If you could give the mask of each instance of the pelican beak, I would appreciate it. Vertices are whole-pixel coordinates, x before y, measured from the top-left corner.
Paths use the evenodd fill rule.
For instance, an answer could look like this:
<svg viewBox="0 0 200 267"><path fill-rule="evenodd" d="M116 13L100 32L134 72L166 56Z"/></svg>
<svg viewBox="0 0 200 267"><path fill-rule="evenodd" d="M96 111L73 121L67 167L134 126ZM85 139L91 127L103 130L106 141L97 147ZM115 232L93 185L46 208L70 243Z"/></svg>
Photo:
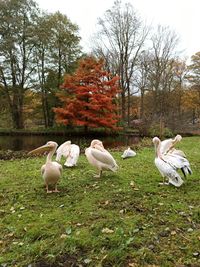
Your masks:
<svg viewBox="0 0 200 267"><path fill-rule="evenodd" d="M49 144L45 144L45 145L39 147L33 150L28 153L30 155L39 154L43 154L45 152L49 152L53 147L53 146Z"/></svg>

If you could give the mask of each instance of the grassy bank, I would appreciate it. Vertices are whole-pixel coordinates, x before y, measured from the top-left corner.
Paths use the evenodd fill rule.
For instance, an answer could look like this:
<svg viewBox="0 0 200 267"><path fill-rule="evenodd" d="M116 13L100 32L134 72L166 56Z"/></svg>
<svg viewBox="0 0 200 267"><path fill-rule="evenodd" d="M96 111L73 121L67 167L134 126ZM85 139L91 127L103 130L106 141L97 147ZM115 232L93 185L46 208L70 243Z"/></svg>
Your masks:
<svg viewBox="0 0 200 267"><path fill-rule="evenodd" d="M122 151L113 151L112 153L120 167L118 173L105 172L100 180L92 177L95 171L88 163L83 153L76 168L70 169L64 169L63 176L59 186L60 193L47 195L40 174L40 167L45 162L45 157L5 161L0 161L0 214L1 218L0 241L0 265L5 266L44 266L135 266L200 266L200 147L200 137L188 137L183 139L179 146L186 154L191 163L194 174L187 179L182 187L178 188L171 186L159 186L158 182L162 180L154 164L154 146L138 149L136 158L121 160Z"/></svg>

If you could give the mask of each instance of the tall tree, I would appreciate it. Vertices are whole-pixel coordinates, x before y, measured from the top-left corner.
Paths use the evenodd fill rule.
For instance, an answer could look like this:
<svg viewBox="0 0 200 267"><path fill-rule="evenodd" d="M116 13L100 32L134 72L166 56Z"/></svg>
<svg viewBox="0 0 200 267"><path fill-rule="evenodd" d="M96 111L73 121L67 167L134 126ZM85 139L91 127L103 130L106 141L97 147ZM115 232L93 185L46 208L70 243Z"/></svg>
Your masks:
<svg viewBox="0 0 200 267"><path fill-rule="evenodd" d="M34 56L37 69L36 73L37 73L37 81L38 86L37 86L41 92L41 99L42 109L44 121L45 128L49 126L50 125L50 121L48 97L48 91L46 87L45 88L46 78L47 77L49 68L51 67L49 63L50 61L50 51L51 45L50 47L51 33L50 35L51 30L51 26L49 22L49 17L48 15L43 13L38 19L38 22L35 31L36 41L36 45L34 51Z"/></svg>
<svg viewBox="0 0 200 267"><path fill-rule="evenodd" d="M200 92L200 52L195 53L191 58L191 63L188 67L189 72L188 76L188 80L192 86L198 87L198 88Z"/></svg>
<svg viewBox="0 0 200 267"><path fill-rule="evenodd" d="M23 117L24 92L31 86L31 75L34 69L32 54L32 50L35 44L34 28L38 10L36 4L31 0L1 0L0 3L0 82L4 88L13 122L13 128L24 128Z"/></svg>
<svg viewBox="0 0 200 267"><path fill-rule="evenodd" d="M73 72L76 66L75 64L78 57L80 59L80 53L81 49L79 43L81 38L79 37L78 32L79 29L77 25L72 23L67 16L60 13L61 12L56 12L49 17L49 21L51 25L51 57L52 61L51 63L55 66L57 74L57 89L63 81L63 73L69 73Z"/></svg>
<svg viewBox="0 0 200 267"><path fill-rule="evenodd" d="M99 19L98 24L100 28L96 40L94 48L94 53L104 58L109 70L113 72L118 74L120 78L121 96L121 109L122 119L125 124L126 119L129 125L130 118L129 114L130 110L130 95L134 92L133 75L136 68L138 57L146 39L148 34L149 30L146 26L144 26L141 20L130 3L127 3L123 6L119 0L114 2L114 6L109 10L107 10L104 17Z"/></svg>
<svg viewBox="0 0 200 267"><path fill-rule="evenodd" d="M195 116L198 116L199 118L200 110L200 52L196 52L191 58L191 63L188 67L188 71L189 71L187 78L191 86L191 92L188 94L191 96L190 99L195 99L195 101L193 101L193 118L195 118ZM196 96L196 99L193 97ZM194 121L194 119L192 120Z"/></svg>
<svg viewBox="0 0 200 267"><path fill-rule="evenodd" d="M63 104L63 108L55 108L56 118L57 122L66 125L75 125L84 126L86 132L89 127L102 127L106 128L117 129L117 123L119 118L117 112L116 96L119 91L118 80L117 76L112 78L104 69L103 60L97 60L92 57L87 57L80 61L78 68L74 74L65 76L62 92L58 95Z"/></svg>
<svg viewBox="0 0 200 267"><path fill-rule="evenodd" d="M135 75L134 76L135 83L139 90L140 96L140 119L144 119L145 112L144 111L144 103L145 93L150 90L149 76L150 72L150 66L151 58L149 52L150 51L147 51L143 50L139 57L138 64L138 68Z"/></svg>
<svg viewBox="0 0 200 267"><path fill-rule="evenodd" d="M166 105L167 93L171 90L172 86L174 72L174 63L177 59L176 51L175 49L178 43L178 37L176 33L172 31L167 27L162 27L159 25L156 31L151 38L152 44L151 56L150 69L150 73L149 77L150 81L150 85L153 92L154 98L154 114L159 117L159 115L162 119L165 114L166 110Z"/></svg>
<svg viewBox="0 0 200 267"><path fill-rule="evenodd" d="M34 52L37 65L37 71L39 83L39 88L41 92L42 105L45 127L52 126L53 122L54 114L52 111L52 107L56 105L57 101L56 93L59 87L63 81L63 77L64 73L69 73L73 71L76 65L77 58L81 57L80 56L80 48L79 44L80 38L78 35L78 27L76 24L72 24L68 18L68 17L58 12L52 14L42 14L39 19L35 35L36 35L37 43Z"/></svg>

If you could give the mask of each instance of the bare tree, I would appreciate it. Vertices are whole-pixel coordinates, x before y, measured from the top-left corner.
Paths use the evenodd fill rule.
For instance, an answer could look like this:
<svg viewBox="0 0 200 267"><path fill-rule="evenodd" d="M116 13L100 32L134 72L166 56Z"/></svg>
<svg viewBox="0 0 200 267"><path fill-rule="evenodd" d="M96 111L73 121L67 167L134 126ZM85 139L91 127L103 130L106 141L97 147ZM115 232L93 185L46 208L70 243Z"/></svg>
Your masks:
<svg viewBox="0 0 200 267"><path fill-rule="evenodd" d="M141 20L130 3L126 3L123 7L120 0L114 1L114 6L109 10L107 10L103 18L99 18L98 23L100 29L97 34L94 45L93 52L100 57L104 58L107 67L109 71L120 76L121 98L121 109L122 121L125 122L126 120L126 113L127 115L128 126L129 125L130 119L130 95L134 92L133 79L133 75L137 65L138 57L140 53L148 34L149 30L146 26L144 26Z"/></svg>
<svg viewBox="0 0 200 267"><path fill-rule="evenodd" d="M178 43L178 38L176 33L172 31L167 27L158 26L157 31L151 38L152 43L151 56L150 73L149 78L151 89L154 94L154 114L160 115L160 117L163 117L165 110L166 97L166 93L170 91L172 87L172 83L174 78L174 63L177 59L177 53L175 49Z"/></svg>
<svg viewBox="0 0 200 267"><path fill-rule="evenodd" d="M140 119L143 119L144 115L144 97L146 92L150 90L149 74L150 74L151 57L150 56L149 51L147 51L143 50L140 55L138 61L138 68L134 78L136 86L137 86L139 91L140 97Z"/></svg>

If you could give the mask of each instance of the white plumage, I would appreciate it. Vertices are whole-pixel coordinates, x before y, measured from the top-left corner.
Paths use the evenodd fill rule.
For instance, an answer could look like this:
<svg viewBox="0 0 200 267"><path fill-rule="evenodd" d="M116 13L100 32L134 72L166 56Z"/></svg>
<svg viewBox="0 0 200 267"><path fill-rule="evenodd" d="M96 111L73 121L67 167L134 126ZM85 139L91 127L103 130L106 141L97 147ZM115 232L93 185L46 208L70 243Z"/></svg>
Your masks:
<svg viewBox="0 0 200 267"><path fill-rule="evenodd" d="M49 152L47 156L46 162L41 168L41 173L43 177L46 187L47 193L55 192L59 192L57 189L57 184L62 174L62 167L59 163L55 162L52 161L52 158L55 152L58 145L56 142L50 141L44 145L35 149L28 153L31 154L37 154L45 152ZM53 190L49 190L49 185L52 185L56 188Z"/></svg>
<svg viewBox="0 0 200 267"><path fill-rule="evenodd" d="M101 141L96 139L92 141L89 148L86 148L85 153L86 156L89 163L98 169L99 173L96 177L101 177L102 171L105 170L110 170L114 172L117 171L118 167L118 166L115 160L111 154L105 149Z"/></svg>
<svg viewBox="0 0 200 267"><path fill-rule="evenodd" d="M160 153L164 155L166 154L170 154L179 155L185 157L186 157L183 151L175 149L174 146L179 142L182 140L182 136L180 135L176 135L174 139L172 139L172 138L161 141L160 148Z"/></svg>
<svg viewBox="0 0 200 267"><path fill-rule="evenodd" d="M71 144L71 141L67 141L65 142L59 146L56 152L56 161L60 161L62 157L62 156L66 158L66 160L64 164L67 167L72 167L77 165L77 162L80 154L80 150L79 146L75 144Z"/></svg>
<svg viewBox="0 0 200 267"><path fill-rule="evenodd" d="M124 151L122 156L121 156L123 159L136 156L136 152L134 151L129 147L127 147L129 148Z"/></svg>
<svg viewBox="0 0 200 267"><path fill-rule="evenodd" d="M153 137L153 142L155 146L156 154L155 160L155 164L161 174L163 178L163 183L166 184L170 183L177 187L180 187L183 183L183 181L181 177L177 171L181 169L184 175L185 176L192 173L189 162L183 154L185 155L182 151L180 152L173 147L177 141L177 139L175 143L173 141L170 146L170 141L164 140L168 142L166 142L162 143L158 137ZM168 181L167 183L164 181L165 177Z"/></svg>

